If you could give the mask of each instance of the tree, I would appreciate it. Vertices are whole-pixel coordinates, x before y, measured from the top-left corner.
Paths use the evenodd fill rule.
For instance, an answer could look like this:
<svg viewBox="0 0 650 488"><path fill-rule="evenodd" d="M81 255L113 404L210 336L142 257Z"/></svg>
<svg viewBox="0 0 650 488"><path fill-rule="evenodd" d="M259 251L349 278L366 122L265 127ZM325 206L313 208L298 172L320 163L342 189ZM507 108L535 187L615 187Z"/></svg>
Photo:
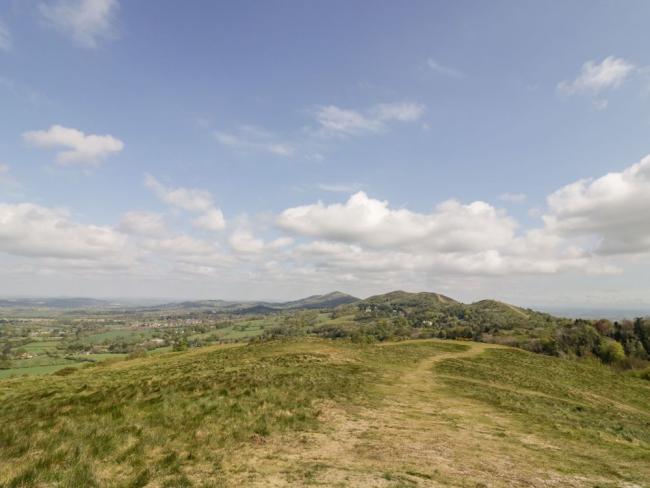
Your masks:
<svg viewBox="0 0 650 488"><path fill-rule="evenodd" d="M590 355L597 352L601 341L601 337L595 329L585 320L577 319L572 325L565 327L559 331L556 342L557 344L558 352L565 353L582 357Z"/></svg>
<svg viewBox="0 0 650 488"><path fill-rule="evenodd" d="M600 344L598 351L598 355L602 361L609 364L613 363L617 363L624 360L626 356L623 347L619 342L609 339L604 339Z"/></svg>
<svg viewBox="0 0 650 488"><path fill-rule="evenodd" d="M637 318L634 323L635 334L638 338L643 346L644 349L647 356L650 356L650 319Z"/></svg>

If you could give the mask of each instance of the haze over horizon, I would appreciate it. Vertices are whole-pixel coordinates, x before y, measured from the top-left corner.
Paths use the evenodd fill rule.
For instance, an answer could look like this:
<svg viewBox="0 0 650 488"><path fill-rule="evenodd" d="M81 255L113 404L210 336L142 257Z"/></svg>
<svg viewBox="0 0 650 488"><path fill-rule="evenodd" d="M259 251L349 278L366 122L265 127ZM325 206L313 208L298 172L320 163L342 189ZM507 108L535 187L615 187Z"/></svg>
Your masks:
<svg viewBox="0 0 650 488"><path fill-rule="evenodd" d="M407 8L390 2L244 2L230 3L102 0L26 0L0 3L0 295L209 299L287 300L339 290L360 297L396 290L440 292L467 303L487 297L527 306L650 308L650 62L647 2L573 2L548 8L541 2L411 2Z"/></svg>

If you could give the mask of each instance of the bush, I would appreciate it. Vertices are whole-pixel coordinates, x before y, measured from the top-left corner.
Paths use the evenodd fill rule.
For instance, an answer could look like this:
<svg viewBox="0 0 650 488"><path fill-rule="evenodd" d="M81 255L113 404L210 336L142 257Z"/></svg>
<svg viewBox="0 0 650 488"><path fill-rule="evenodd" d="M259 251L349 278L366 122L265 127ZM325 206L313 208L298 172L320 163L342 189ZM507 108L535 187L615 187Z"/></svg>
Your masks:
<svg viewBox="0 0 650 488"><path fill-rule="evenodd" d="M61 369L54 372L53 374L59 376L67 376L76 372L78 368L72 367L65 367Z"/></svg>
<svg viewBox="0 0 650 488"><path fill-rule="evenodd" d="M147 353L146 349L138 348L129 353L126 357L126 359L134 359L138 358L147 357Z"/></svg>
<svg viewBox="0 0 650 488"><path fill-rule="evenodd" d="M598 355L602 361L609 364L614 363L618 363L622 361L626 358L625 353L623 347L619 342L609 339L604 339L601 343L598 349Z"/></svg>

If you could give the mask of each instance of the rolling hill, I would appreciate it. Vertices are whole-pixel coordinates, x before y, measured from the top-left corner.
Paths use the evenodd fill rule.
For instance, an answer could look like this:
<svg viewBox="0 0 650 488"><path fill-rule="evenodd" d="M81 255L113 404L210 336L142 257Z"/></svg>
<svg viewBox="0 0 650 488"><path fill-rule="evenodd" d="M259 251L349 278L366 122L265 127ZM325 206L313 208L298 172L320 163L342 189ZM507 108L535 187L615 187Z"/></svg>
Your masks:
<svg viewBox="0 0 650 488"><path fill-rule="evenodd" d="M359 299L350 295L336 291L327 294L310 296L302 299L284 302L254 301L239 301L211 300L189 301L177 303L168 303L160 308L191 310L212 310L225 313L271 313L284 310L330 308L359 301Z"/></svg>
<svg viewBox="0 0 650 488"><path fill-rule="evenodd" d="M447 486L536 487L642 487L650 477L650 389L647 382L616 372L600 364L553 358L490 344L432 340L365 345L315 339L302 339L233 347L212 347L88 367L51 376L0 381L0 486L7 487L132 487L329 486L398 488Z"/></svg>

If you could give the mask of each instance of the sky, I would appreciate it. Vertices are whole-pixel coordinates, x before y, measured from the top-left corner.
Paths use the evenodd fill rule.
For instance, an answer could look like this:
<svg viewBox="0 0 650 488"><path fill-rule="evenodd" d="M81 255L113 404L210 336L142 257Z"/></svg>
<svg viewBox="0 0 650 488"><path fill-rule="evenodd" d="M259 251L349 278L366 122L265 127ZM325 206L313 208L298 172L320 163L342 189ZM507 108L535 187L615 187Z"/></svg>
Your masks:
<svg viewBox="0 0 650 488"><path fill-rule="evenodd" d="M0 0L0 295L257 299L280 300L339 290L363 297L396 289L440 292L464 301L493 298L525 306L650 307L650 3L643 1L450 1L250 1Z"/></svg>

